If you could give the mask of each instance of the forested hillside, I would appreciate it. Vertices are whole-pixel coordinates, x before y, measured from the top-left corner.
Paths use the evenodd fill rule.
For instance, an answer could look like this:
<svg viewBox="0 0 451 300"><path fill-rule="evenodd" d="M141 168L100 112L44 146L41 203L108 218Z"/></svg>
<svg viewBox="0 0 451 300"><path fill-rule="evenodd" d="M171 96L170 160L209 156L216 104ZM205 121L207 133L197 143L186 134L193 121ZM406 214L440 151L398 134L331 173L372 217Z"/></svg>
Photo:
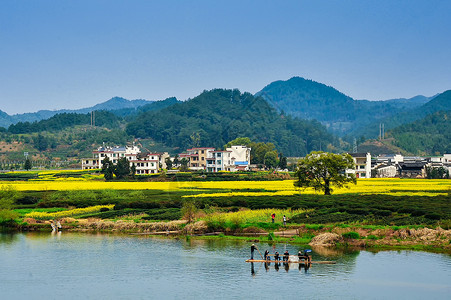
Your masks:
<svg viewBox="0 0 451 300"><path fill-rule="evenodd" d="M261 97L255 97L249 93L242 93L237 90L230 90L216 89L211 91L206 91L191 100L168 107L156 113L150 112L141 114L133 121L127 125L127 133L138 138L151 138L172 147L177 147L182 150L194 146L210 146L219 148L228 142L238 137L248 137L254 141L274 143L278 150L289 156L297 156L304 155L313 150L325 149L328 144L334 144L334 138L318 121L302 120L289 116L281 115Z"/></svg>
<svg viewBox="0 0 451 300"><path fill-rule="evenodd" d="M109 100L98 104L94 106L80 109L72 110L65 109L52 111L50 110L41 110L37 112L31 113L26 113L20 114L10 115L0 110L0 127L6 128L12 124L15 124L19 122L33 122L43 120L50 118L55 115L59 114L68 113L85 114L94 111L98 111L102 110L107 111L124 111L133 113L137 109L142 106L153 103L155 101L141 100L129 100L119 97L114 97ZM155 106L158 107L159 103Z"/></svg>
<svg viewBox="0 0 451 300"><path fill-rule="evenodd" d="M377 137L377 133L358 130L379 120L392 116L402 111L410 110L426 102L429 98L422 96L415 97L411 99L394 99L386 101L377 101L355 100L345 95L332 87L310 80L299 77L294 77L286 81L277 81L268 85L255 95L262 95L272 106L279 110L291 115L307 119L315 119L326 125L332 131L340 135L348 134L369 136Z"/></svg>
<svg viewBox="0 0 451 300"><path fill-rule="evenodd" d="M451 110L446 111L436 112L422 119L409 124L403 125L391 130L387 133L388 137L394 138L394 144L399 147L407 151L416 155L438 155L447 153L451 153Z"/></svg>
<svg viewBox="0 0 451 300"><path fill-rule="evenodd" d="M20 134L37 132L48 131L57 131L68 127L72 127L78 125L91 125L91 114L64 113L58 114L48 119L37 122L20 122L14 125L9 125L8 132L15 134ZM109 128L117 128L121 119L111 112L105 111L97 111L95 114L95 125L97 126Z"/></svg>
<svg viewBox="0 0 451 300"><path fill-rule="evenodd" d="M421 119L429 115L439 111L446 111L451 110L451 90L448 90L434 97L433 99L422 105L414 108L410 110L398 110L391 116L380 120L374 121L370 124L361 128L357 128L351 133L357 136L362 135L368 137L374 137L379 135L379 124L384 124L385 131L395 128L404 124L408 124Z"/></svg>

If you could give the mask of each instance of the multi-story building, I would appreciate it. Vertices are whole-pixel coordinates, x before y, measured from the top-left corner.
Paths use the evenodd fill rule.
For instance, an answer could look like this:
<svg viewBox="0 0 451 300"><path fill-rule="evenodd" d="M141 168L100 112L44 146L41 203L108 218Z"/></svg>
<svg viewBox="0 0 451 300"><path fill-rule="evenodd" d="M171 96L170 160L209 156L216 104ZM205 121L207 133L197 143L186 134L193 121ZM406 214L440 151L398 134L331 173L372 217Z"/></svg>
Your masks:
<svg viewBox="0 0 451 300"><path fill-rule="evenodd" d="M231 151L224 150L221 150L217 151L211 151L209 152L209 156L207 159L207 164L206 171L209 172L230 171L231 157Z"/></svg>
<svg viewBox="0 0 451 300"><path fill-rule="evenodd" d="M207 165L207 157L211 157L209 154L210 152L215 150L215 148L211 147L203 147L201 148L195 148L187 149L186 153L180 154L180 159L184 158L188 159L188 167L192 170L205 170Z"/></svg>
<svg viewBox="0 0 451 300"><path fill-rule="evenodd" d="M250 160L250 153L251 149L245 146L232 146L226 149L227 150L210 151L207 160L206 171L211 172L225 171L229 171L233 172L238 170L245 171L249 170Z"/></svg>
<svg viewBox="0 0 451 300"><path fill-rule="evenodd" d="M227 166L228 171L247 171L249 170L250 162L251 157L250 159L251 148L245 147L247 146L236 145L226 149L226 151L230 152L231 163L228 163L228 168Z"/></svg>
<svg viewBox="0 0 451 300"><path fill-rule="evenodd" d="M107 157L114 164L116 164L120 158L126 158L129 162L131 167L135 163L136 170L136 174L148 174L157 173L162 168L166 168L165 159L170 156L167 152L163 153L142 153L138 146L132 145L134 146L118 147L101 147L93 152L93 158L82 159L82 169L101 169L103 165L103 160Z"/></svg>
<svg viewBox="0 0 451 300"><path fill-rule="evenodd" d="M352 157L354 161L355 165L355 168L346 170L346 173L351 174L355 174L356 178L371 178L371 154L369 153L349 153Z"/></svg>

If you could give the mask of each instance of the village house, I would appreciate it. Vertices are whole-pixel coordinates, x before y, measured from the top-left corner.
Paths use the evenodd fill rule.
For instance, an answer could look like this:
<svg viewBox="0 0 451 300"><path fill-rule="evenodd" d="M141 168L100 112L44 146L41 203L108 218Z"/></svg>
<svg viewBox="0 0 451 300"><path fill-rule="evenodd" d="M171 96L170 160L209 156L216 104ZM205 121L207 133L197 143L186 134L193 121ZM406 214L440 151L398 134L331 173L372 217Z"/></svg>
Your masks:
<svg viewBox="0 0 451 300"><path fill-rule="evenodd" d="M347 175L348 174L353 174L358 178L371 178L371 154L369 153L349 153L352 157L354 161L355 167L354 169L350 169L346 170Z"/></svg>
<svg viewBox="0 0 451 300"><path fill-rule="evenodd" d="M179 155L180 159L186 158L188 161L188 165L189 169L194 170L205 170L207 165L207 157L210 157L210 152L215 150L215 148L211 147L202 147L200 148L194 148L188 149L187 148L186 153L182 153Z"/></svg>
<svg viewBox="0 0 451 300"><path fill-rule="evenodd" d="M88 158L82 159L82 169L101 169L103 166L103 160L107 157L114 164L116 164L120 158L126 158L129 162L131 167L134 164L136 168L136 174L149 174L158 173L160 169L166 168L165 159L170 156L167 152L163 153L142 153L139 147L134 145L122 147L117 146L113 147L103 146L94 151L93 152L93 158Z"/></svg>

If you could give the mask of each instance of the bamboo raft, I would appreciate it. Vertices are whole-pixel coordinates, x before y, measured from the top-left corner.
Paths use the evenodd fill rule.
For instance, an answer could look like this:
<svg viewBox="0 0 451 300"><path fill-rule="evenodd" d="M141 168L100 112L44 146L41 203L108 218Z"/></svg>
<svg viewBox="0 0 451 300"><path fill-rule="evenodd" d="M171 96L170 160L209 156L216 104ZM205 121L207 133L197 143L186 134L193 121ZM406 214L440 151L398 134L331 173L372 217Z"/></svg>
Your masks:
<svg viewBox="0 0 451 300"><path fill-rule="evenodd" d="M249 259L244 262L258 262L277 263L290 263L309 264L336 264L336 261L309 261L311 262L305 261L294 261L290 260L286 261L277 260L279 261L273 260L267 260L259 259L255 259L253 260Z"/></svg>

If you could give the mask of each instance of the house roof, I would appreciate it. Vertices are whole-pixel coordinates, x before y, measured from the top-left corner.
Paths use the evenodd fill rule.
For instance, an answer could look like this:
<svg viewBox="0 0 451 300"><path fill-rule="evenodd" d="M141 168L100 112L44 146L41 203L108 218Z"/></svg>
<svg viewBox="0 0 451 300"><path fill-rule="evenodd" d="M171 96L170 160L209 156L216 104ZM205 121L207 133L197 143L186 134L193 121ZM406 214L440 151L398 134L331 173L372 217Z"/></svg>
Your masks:
<svg viewBox="0 0 451 300"><path fill-rule="evenodd" d="M353 157L366 157L367 155L367 153L348 153Z"/></svg>

